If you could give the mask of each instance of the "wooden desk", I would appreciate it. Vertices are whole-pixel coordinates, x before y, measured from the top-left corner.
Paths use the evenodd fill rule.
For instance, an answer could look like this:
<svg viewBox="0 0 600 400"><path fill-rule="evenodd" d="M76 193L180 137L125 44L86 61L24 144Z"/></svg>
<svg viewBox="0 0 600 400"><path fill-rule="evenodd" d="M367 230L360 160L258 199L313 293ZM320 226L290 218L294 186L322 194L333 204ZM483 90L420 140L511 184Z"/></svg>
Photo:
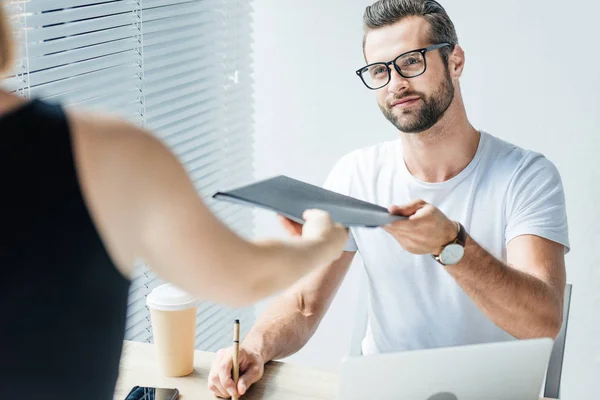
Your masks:
<svg viewBox="0 0 600 400"><path fill-rule="evenodd" d="M215 396L207 389L207 377L215 353L196 351L194 360L195 370L193 374L182 378L173 378L163 377L158 370L155 358L155 350L153 345L126 341L124 347L121 362L120 374L115 394L114 400L123 400L134 385L142 386L175 387L179 389L181 400L189 399L200 400L210 399L214 400ZM277 399L296 400L305 399L334 400L337 391L338 379L337 374L294 365L276 362L266 364L264 377L252 386L242 400Z"/></svg>
<svg viewBox="0 0 600 400"><path fill-rule="evenodd" d="M207 389L207 378L214 353L195 351L195 372L189 376L181 378L172 378L164 377L160 374L156 365L154 345L126 341L124 345L119 378L115 394L114 400L123 400L133 386L154 386L171 388L175 387L179 389L181 400L192 399L196 400L215 399L215 396ZM266 400L270 399L301 400L311 399L328 400L335 400L338 388L338 374L332 373L286 363L272 362L266 365L264 378L253 385L242 400Z"/></svg>

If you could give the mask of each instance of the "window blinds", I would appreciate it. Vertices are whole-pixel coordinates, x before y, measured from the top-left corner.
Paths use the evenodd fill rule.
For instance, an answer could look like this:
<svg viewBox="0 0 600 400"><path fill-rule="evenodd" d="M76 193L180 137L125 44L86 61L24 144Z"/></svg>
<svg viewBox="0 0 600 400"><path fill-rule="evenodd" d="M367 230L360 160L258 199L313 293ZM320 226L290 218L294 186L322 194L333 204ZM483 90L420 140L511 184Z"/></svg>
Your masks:
<svg viewBox="0 0 600 400"><path fill-rule="evenodd" d="M251 211L233 204L217 203L209 197L216 191L252 180L252 111L251 7L246 0L33 0L27 1L9 0L7 10L13 24L18 47L18 58L13 73L2 85L24 96L61 102L66 108L73 107L116 114L151 130L173 150L183 164L206 203L217 216L242 236L249 237L253 222ZM204 301L198 308L196 347L210 352L230 344L233 319L241 319L243 336L254 321L254 308L232 309ZM149 312L145 303L147 294L162 281L141 261L136 267L130 291L125 339L152 342L152 335Z"/></svg>

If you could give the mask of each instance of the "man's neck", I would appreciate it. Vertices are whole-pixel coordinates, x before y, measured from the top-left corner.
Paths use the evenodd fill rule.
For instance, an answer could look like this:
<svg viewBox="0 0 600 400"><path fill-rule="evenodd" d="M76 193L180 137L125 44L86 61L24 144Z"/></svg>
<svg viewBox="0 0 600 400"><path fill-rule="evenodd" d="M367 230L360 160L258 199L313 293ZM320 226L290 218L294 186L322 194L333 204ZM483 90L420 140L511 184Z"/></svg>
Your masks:
<svg viewBox="0 0 600 400"><path fill-rule="evenodd" d="M407 169L415 178L425 182L444 182L459 174L469 164L476 154L480 138L480 134L469 122L462 107L461 111L448 109L446 114L429 130L416 134L401 133L401 138L403 145L403 156Z"/></svg>

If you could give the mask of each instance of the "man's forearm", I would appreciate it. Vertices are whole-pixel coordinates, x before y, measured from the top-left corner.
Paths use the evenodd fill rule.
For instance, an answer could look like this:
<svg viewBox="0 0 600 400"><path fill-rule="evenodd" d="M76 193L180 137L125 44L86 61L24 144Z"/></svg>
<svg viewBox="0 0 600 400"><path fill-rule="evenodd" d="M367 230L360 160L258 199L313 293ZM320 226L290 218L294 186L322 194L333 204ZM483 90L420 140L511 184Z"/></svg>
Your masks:
<svg viewBox="0 0 600 400"><path fill-rule="evenodd" d="M446 267L446 269L483 312L497 325L511 335L519 339L538 337L556 337L560 329L562 321L562 296L553 286L531 275L506 265L494 257L469 237L467 243L463 260L456 265Z"/></svg>
<svg viewBox="0 0 600 400"><path fill-rule="evenodd" d="M305 345L314 333L335 295L354 258L355 252L349 252L345 251L338 260L327 266L317 269L276 299L260 317L244 340L243 345L246 349L259 353L265 362L286 357L295 353Z"/></svg>
<svg viewBox="0 0 600 400"><path fill-rule="evenodd" d="M243 341L243 347L258 352L266 363L272 360L280 359L291 355L300 350L308 341L315 331L319 321L316 315L302 310L301 299L292 294L285 294L275 300L261 316Z"/></svg>

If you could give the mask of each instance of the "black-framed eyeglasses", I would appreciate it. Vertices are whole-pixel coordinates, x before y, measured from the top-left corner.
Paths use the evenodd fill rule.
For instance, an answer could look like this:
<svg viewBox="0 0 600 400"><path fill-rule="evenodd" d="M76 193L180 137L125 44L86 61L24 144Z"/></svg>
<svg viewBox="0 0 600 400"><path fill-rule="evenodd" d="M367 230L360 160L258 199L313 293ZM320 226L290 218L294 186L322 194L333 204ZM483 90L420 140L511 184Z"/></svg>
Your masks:
<svg viewBox="0 0 600 400"><path fill-rule="evenodd" d="M398 74L405 78L413 78L423 74L426 70L426 53L446 46L453 46L449 43L442 43L433 45L423 48L409 51L401 54L393 60L386 62L373 63L359 69L356 73L367 87L372 90L376 90L384 87L391 81L391 72L390 65L393 65Z"/></svg>

